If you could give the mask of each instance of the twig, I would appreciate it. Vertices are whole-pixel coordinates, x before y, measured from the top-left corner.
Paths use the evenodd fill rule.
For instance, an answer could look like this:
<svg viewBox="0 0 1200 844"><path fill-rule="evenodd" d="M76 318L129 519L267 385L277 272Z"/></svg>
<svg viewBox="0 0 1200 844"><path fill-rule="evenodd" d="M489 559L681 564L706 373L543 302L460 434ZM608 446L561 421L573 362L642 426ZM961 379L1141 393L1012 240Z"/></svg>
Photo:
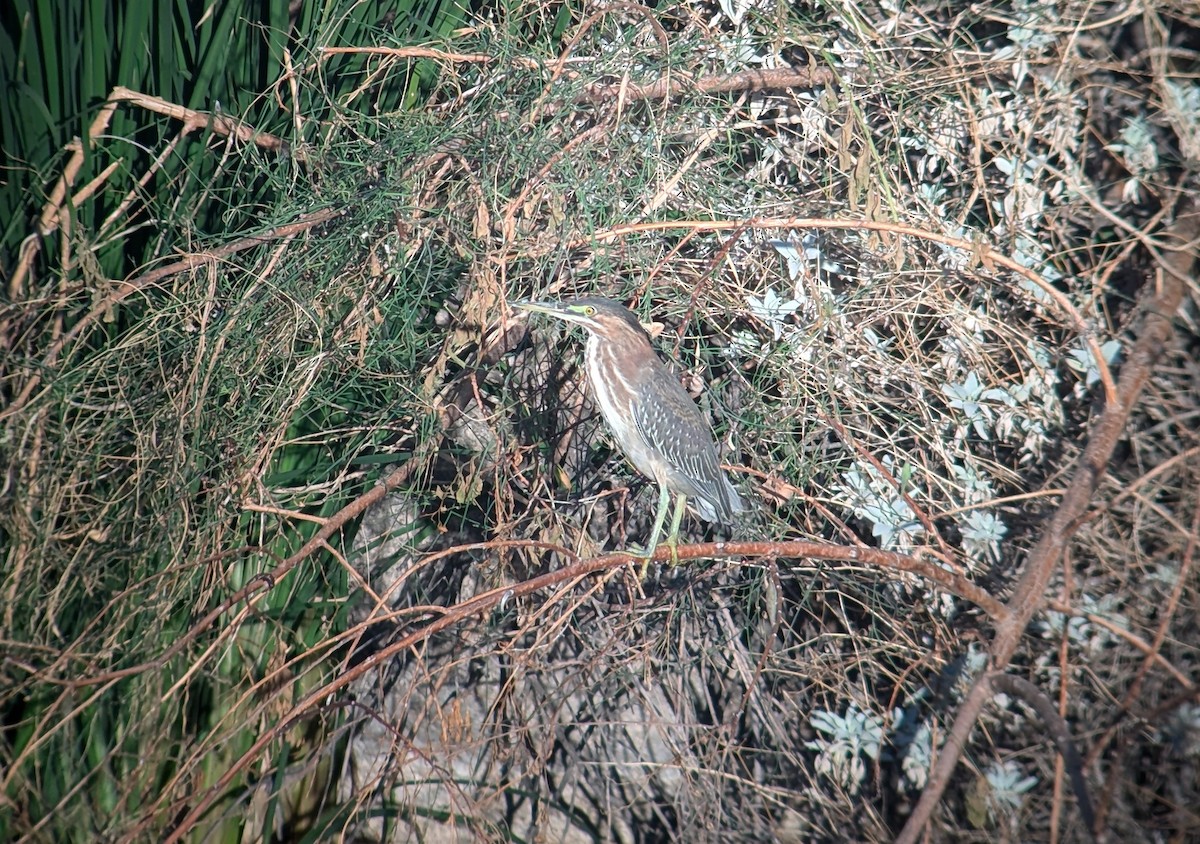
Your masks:
<svg viewBox="0 0 1200 844"><path fill-rule="evenodd" d="M1065 763L1084 823L1093 840L1097 838L1095 826L1095 813L1083 772L1083 763L1071 737L1069 728L1051 700L1036 685L1024 678L1006 674L995 674L990 677L992 686L997 690L1019 697L1032 707L1045 724L1049 733Z"/></svg>
<svg viewBox="0 0 1200 844"><path fill-rule="evenodd" d="M185 133L206 128L217 134L233 138L247 144L252 144L276 152L285 152L288 146L286 141L274 135L259 130L239 119L230 115L193 110L157 97L119 86L114 88L109 98L109 103L128 102L149 111L167 116L183 122Z"/></svg>
<svg viewBox="0 0 1200 844"><path fill-rule="evenodd" d="M63 208L69 188L73 185L86 159L84 142L76 137L64 147L72 153L44 206L35 231L22 241L19 260L9 282L9 299L15 302L24 298L25 280L32 268L34 260L42 247L42 239L50 235L61 225ZM93 140L106 131L116 108L116 102L108 102L101 108L89 127L87 149L91 146Z"/></svg>

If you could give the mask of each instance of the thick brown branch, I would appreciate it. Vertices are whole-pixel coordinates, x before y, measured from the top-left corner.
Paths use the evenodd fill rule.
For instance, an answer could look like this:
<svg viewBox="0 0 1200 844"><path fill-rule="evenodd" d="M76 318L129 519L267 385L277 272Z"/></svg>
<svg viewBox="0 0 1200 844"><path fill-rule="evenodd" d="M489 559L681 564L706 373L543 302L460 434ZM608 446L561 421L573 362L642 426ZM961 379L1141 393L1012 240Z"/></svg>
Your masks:
<svg viewBox="0 0 1200 844"><path fill-rule="evenodd" d="M442 611L422 626L369 656L361 662L307 696L262 734L252 747L226 769L217 783L199 797L195 805L173 814L184 818L167 839L167 843L179 840L187 833L240 772L261 755L270 744L310 711L366 673L373 670L437 633L473 616L489 611L503 601L526 596L546 588L577 580L598 572L621 567L639 559L630 554L618 553L577 562L512 586L498 588L470 597ZM730 556L783 558L798 557L855 562L921 574L960 594L965 593L985 610L1003 614L1005 609L999 602L965 580L932 564L899 554L869 548L838 546L815 542L757 543L713 543L679 546L676 556L681 560ZM497 542L450 548L428 558L426 562L451 554L469 550L521 546L541 547L571 557L567 550L550 545L522 540ZM659 548L653 558L663 560L672 556L669 548ZM257 582L246 589L262 588ZM281 566L273 575L287 570ZM289 560L294 561L304 549Z"/></svg>
<svg viewBox="0 0 1200 844"><path fill-rule="evenodd" d="M596 84L588 86L577 100L599 102L619 98L626 101L649 99L656 100L675 97L688 90L704 93L720 93L774 89L799 88L805 89L830 84L836 79L833 72L826 68L809 67L797 70L785 69L750 71L720 76L696 78L682 74L666 77L645 85L629 84Z"/></svg>

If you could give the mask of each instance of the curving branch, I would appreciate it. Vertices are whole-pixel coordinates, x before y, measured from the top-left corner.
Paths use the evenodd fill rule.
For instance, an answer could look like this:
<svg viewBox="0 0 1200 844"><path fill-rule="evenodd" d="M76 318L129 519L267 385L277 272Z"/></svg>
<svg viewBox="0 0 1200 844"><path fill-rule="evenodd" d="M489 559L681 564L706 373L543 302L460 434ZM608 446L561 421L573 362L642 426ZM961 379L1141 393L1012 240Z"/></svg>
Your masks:
<svg viewBox="0 0 1200 844"><path fill-rule="evenodd" d="M1143 303L1140 334L1128 360L1121 369L1114 400L1108 401L1091 434L1068 489L1044 534L1030 553L1025 569L1007 606L1010 613L998 622L990 649L990 672L984 673L971 688L961 706L918 803L898 837L897 844L915 844L946 789L971 732L993 690L996 673L1005 671L1032 616L1047 606L1046 589L1057 562L1077 529L1106 471L1109 460L1158 358L1173 333L1172 320L1182 301L1186 279L1193 273L1199 256L1193 243L1200 234L1200 204L1190 199L1182 203L1168 235L1183 247L1163 257L1162 277L1153 295Z"/></svg>

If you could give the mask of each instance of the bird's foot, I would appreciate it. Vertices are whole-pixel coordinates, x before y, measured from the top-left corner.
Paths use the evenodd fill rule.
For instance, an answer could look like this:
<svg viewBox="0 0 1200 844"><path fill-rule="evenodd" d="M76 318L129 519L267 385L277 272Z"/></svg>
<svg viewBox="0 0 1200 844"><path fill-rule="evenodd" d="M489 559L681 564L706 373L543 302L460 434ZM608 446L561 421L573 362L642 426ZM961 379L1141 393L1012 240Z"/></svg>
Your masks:
<svg viewBox="0 0 1200 844"><path fill-rule="evenodd" d="M644 550L635 546L626 549L629 553L642 561L639 573L639 582L645 582L650 564L653 560L655 552L658 546L656 545ZM672 542L668 540L664 543L670 551L670 560L669 564L673 567L680 564L678 553L678 541Z"/></svg>
<svg viewBox="0 0 1200 844"><path fill-rule="evenodd" d="M639 583L646 580L650 564L653 560L657 544L646 549L643 549L637 546L630 546L626 548L627 553L631 554L635 559L640 559L641 563L638 577Z"/></svg>

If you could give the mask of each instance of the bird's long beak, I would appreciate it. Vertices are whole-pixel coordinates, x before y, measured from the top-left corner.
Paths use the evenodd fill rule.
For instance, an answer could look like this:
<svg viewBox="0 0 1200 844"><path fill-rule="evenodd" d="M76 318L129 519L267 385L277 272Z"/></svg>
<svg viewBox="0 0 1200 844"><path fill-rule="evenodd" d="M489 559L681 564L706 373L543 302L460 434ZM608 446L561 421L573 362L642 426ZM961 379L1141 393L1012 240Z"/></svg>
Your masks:
<svg viewBox="0 0 1200 844"><path fill-rule="evenodd" d="M514 308L531 312L544 313L554 313L559 303L547 301L543 302L522 300L518 300L508 303Z"/></svg>
<svg viewBox="0 0 1200 844"><path fill-rule="evenodd" d="M583 319L580 315L571 310L565 303L553 301L514 301L509 304L517 309L533 313L538 313L547 315L571 322L582 323Z"/></svg>

